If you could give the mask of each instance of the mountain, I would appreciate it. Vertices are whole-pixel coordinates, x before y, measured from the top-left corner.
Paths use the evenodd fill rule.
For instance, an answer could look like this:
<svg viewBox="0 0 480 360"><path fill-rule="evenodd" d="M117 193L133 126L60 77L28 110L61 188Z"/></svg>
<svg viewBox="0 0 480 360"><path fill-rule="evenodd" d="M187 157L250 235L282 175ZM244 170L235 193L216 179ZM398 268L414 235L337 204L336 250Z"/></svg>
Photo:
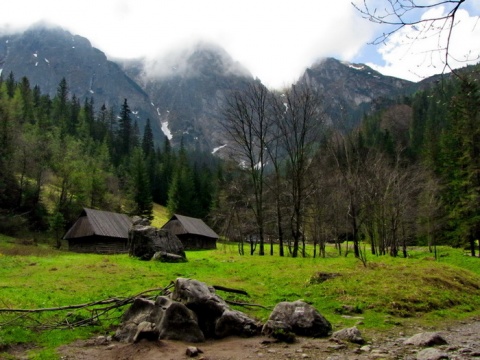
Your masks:
<svg viewBox="0 0 480 360"><path fill-rule="evenodd" d="M120 106L126 98L142 132L146 119L150 118L157 145L166 135L175 146L183 142L187 148L210 152L226 143L220 122L222 117L221 110L228 93L233 90L240 90L249 82L255 81L250 73L219 46L207 43L199 43L152 60L143 59L110 61L102 51L93 47L87 39L59 28L40 26L35 26L21 34L0 36L0 67L5 78L11 70L18 81L25 75L33 86L38 84L43 92L55 96L60 80L65 77L71 93L81 99L93 97L98 109L103 103L119 112ZM390 98L412 91L412 82L383 75L365 65L342 62L329 57L314 64L299 78L298 83L306 83L318 89L323 95L329 122L336 126L351 128L360 121L365 113L375 109L382 98Z"/></svg>
<svg viewBox="0 0 480 360"><path fill-rule="evenodd" d="M93 98L97 111L104 103L108 108L112 107L119 113L121 104L127 99L134 118L138 120L139 129L143 130L147 118L151 119L153 132L157 139L161 138L161 130L157 115L146 92L121 69L118 64L108 60L103 52L93 47L87 39L69 32L57 27L47 27L43 25L37 25L20 34L0 36L0 71L5 79L11 71L18 82L25 75L29 80L32 87L38 85L43 93L55 96L59 82L65 77L69 88L70 95L74 94L78 99Z"/></svg>
<svg viewBox="0 0 480 360"><path fill-rule="evenodd" d="M191 47L169 54L165 57L148 62L124 62L122 67L128 75L137 81L148 94L160 117L164 131L172 136L172 142L177 145L182 141L188 147L209 152L225 143L220 124L222 107L229 91L241 89L247 82L254 81L252 76L246 69L236 62L221 48L215 45L207 43L198 43Z"/></svg>
<svg viewBox="0 0 480 360"><path fill-rule="evenodd" d="M331 58L327 58L318 62L304 72L298 82L310 85L324 95L324 102L327 106L326 112L329 122L335 125L348 128L357 125L364 114L374 110L379 100L383 98L392 98L410 91L412 82L394 77L385 76L366 65L344 62Z"/></svg>

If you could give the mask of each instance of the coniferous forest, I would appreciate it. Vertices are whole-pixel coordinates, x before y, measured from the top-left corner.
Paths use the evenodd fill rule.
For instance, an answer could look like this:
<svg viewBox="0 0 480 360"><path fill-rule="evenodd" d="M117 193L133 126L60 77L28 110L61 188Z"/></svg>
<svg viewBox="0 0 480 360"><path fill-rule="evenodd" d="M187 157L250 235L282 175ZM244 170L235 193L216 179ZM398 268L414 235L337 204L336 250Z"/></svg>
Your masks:
<svg viewBox="0 0 480 360"><path fill-rule="evenodd" d="M92 99L79 99L69 91L65 78L58 84L57 93L53 98L43 94L38 87L31 87L27 78L17 81L11 73L8 78L0 80L0 131L1 135L0 156L0 213L3 233L13 233L26 227L33 232L54 231L63 236L66 226L71 225L83 207L114 211L151 218L153 201L166 206L171 213L179 212L188 216L207 217L215 192L218 161L208 154L189 154L183 146L177 150L171 148L168 139L154 140L148 118L144 129L139 129L126 99L120 109L114 109L101 105L97 111Z"/></svg>
<svg viewBox="0 0 480 360"><path fill-rule="evenodd" d="M38 87L31 87L27 78L16 80L13 74L0 80L0 233L13 233L27 227L33 232L63 232L85 206L151 218L153 201L166 206L171 214L176 213L205 219L219 234L239 243L239 253L273 254L273 243L280 244L280 255L305 256L305 244L314 244L314 256L324 256L326 243L349 241L355 256L362 258L367 251L378 255L407 256L409 245L428 245L433 253L439 244L465 247L473 255L477 254L480 231L480 89L477 65L458 76L443 77L431 86L410 95L379 101L376 111L365 116L356 129L342 127L341 123L330 125L324 117L322 94L305 86L296 86L279 93L271 92L258 82L240 91L233 91L225 102L223 127L230 144L230 156L220 159L206 153L190 152L187 143L174 150L167 139L154 139L148 119L144 129L139 129L126 100L118 110L70 94L66 81L62 79L53 98L43 94ZM339 252L348 251L346 246L338 246Z"/></svg>

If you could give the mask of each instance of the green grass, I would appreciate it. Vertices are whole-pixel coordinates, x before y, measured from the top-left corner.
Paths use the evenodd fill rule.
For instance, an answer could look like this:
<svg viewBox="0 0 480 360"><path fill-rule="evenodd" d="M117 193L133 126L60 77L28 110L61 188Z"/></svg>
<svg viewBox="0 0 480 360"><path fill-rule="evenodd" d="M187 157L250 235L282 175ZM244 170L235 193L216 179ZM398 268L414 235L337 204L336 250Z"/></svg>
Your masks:
<svg viewBox="0 0 480 360"><path fill-rule="evenodd" d="M263 305L271 309L279 302L302 299L312 304L331 322L335 329L354 325L359 319L342 316L342 305L348 305L358 310L364 318L362 328L366 331L384 331L396 326L407 326L414 323L431 324L478 315L480 307L480 259L465 256L461 250L441 247L438 262L423 248L412 249L408 259L368 256L367 268L351 254L347 257L337 255L333 248L329 248L326 258L297 258L273 256L239 256L235 245L219 244L217 250L187 252L188 263L172 264L139 261L126 255L107 256L62 252L45 247L16 244L16 239L0 236L0 308L41 308L83 303L113 297L124 297L133 295L147 289L166 286L178 277L194 278L210 285L219 285L246 290L249 296L217 292L226 299ZM23 326L4 325L0 330L0 345L22 342L33 342L40 348L31 351L31 358L47 358L57 346L73 340L113 332L116 321L106 321L98 326L72 330L36 332ZM257 307L239 309L260 320L265 321L271 311ZM0 313L0 324L12 316ZM43 314L41 321L51 320L52 314ZM324 281L323 273L338 275Z"/></svg>
<svg viewBox="0 0 480 360"><path fill-rule="evenodd" d="M170 219L168 215L168 211L167 208L158 204L154 203L153 206L153 215L154 217L152 221L152 226L154 226L160 228Z"/></svg>

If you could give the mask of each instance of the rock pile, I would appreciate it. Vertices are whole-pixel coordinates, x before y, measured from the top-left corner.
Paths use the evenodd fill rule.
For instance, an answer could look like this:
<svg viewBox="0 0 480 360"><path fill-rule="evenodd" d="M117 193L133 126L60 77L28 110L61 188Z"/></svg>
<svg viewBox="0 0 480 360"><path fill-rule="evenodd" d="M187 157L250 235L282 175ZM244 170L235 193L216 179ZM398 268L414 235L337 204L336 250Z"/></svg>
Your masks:
<svg viewBox="0 0 480 360"><path fill-rule="evenodd" d="M152 259L164 262L181 262L186 261L186 257L183 245L177 236L166 230L147 225L142 221L134 222L129 232L129 255L144 260L150 260Z"/></svg>
<svg viewBox="0 0 480 360"><path fill-rule="evenodd" d="M282 302L276 306L267 323L263 325L239 311L231 309L225 301L215 293L215 289L197 280L178 278L175 282L173 292L168 296L159 296L155 301L138 297L123 316L122 323L114 337L117 341L126 342L137 342L142 339L155 340L164 339L177 340L189 342L201 342L208 338L223 338L233 335L243 337L251 337L261 333L275 337L279 334L288 334L313 337L324 337L330 335L332 327L330 323L310 305L301 301L290 302Z"/></svg>

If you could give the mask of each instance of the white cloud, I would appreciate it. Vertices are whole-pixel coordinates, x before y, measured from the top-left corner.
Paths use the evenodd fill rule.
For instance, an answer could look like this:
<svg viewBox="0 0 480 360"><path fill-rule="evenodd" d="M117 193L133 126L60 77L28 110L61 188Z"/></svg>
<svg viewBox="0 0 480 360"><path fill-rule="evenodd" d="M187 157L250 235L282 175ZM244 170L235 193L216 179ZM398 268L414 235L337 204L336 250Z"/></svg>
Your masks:
<svg viewBox="0 0 480 360"><path fill-rule="evenodd" d="M353 62L362 52L362 61L368 61L371 51L365 49L365 44L374 38L374 32L381 32L385 28L363 19L351 4L351 0L320 1L316 0L236 0L81 0L3 0L0 15L0 29L11 31L21 29L41 20L45 20L63 27L88 39L111 58L160 57L196 40L205 40L219 44L233 57L269 86L278 87L294 82L306 68L322 57L332 56ZM400 34L378 49L386 63L383 67L376 66L379 71L401 77L413 78L412 73L428 74L436 66L440 66L437 60L425 53L425 41L410 46L402 45ZM476 46L478 51L480 25L472 25L473 18L462 12L462 20L456 30L455 51L461 54ZM403 35L411 35L413 30L408 28ZM417 51L420 55L409 55ZM427 65L425 69L416 65Z"/></svg>
<svg viewBox="0 0 480 360"><path fill-rule="evenodd" d="M132 58L142 56L157 56L197 39L216 42L260 79L270 86L279 86L296 80L304 69L317 59L326 56L334 56L349 60L358 52L372 34L372 25L360 18L348 0L325 1L311 0L261 0L228 1L220 0L86 0L81 2L70 0L6 0L0 15L0 28L8 23L11 30L26 26L40 20L47 20L89 39L94 45L112 57Z"/></svg>
<svg viewBox="0 0 480 360"><path fill-rule="evenodd" d="M436 23L434 27L425 32L421 26L406 27L391 36L378 50L385 62L383 66L368 64L382 73L415 81L445 71L446 57L445 49L448 41L448 29L439 32L437 27L444 23ZM461 9L456 13L455 24L449 42L449 52L448 63L452 68L456 68L477 63L480 58L480 16L470 16L467 11ZM443 6L426 12L421 18L425 19L446 15Z"/></svg>

